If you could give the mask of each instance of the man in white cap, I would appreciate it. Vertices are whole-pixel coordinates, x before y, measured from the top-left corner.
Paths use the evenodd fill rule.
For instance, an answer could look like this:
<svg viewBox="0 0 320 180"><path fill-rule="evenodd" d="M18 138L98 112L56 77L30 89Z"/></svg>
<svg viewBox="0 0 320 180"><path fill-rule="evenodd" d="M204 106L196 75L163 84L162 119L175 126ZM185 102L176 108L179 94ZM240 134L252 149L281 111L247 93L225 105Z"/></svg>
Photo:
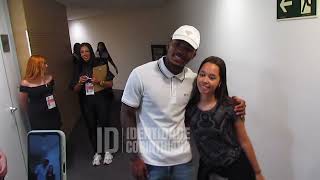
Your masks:
<svg viewBox="0 0 320 180"><path fill-rule="evenodd" d="M185 108L188 102L192 89L192 85L196 75L193 71L184 66L195 57L200 44L200 34L198 30L192 26L185 25L178 28L174 33L171 40L168 45L168 51L166 56L162 57L157 61L149 62L134 69L131 73L127 81L122 98L121 118L122 122L126 128L136 128L137 136L130 137L130 133L127 134L127 140L137 141L138 146L135 153L132 153L131 164L133 176L137 179L161 180L164 179L185 180L192 179L192 157L190 145L187 136L187 131L185 125ZM244 114L245 104L241 99L237 100L241 103L235 109L239 114ZM126 151L130 151L132 143L127 143Z"/></svg>

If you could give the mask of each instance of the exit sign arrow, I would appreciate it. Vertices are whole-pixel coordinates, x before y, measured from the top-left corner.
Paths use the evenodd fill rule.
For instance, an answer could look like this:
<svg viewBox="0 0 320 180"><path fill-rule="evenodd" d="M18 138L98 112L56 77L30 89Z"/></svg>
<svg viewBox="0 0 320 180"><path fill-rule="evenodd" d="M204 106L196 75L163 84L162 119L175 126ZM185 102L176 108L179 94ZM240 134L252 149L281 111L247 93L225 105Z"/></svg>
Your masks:
<svg viewBox="0 0 320 180"><path fill-rule="evenodd" d="M292 4L292 0L290 1L288 1L282 0L280 4L281 10L282 8L282 11L286 13L287 11L286 7L289 6L293 5Z"/></svg>
<svg viewBox="0 0 320 180"><path fill-rule="evenodd" d="M317 2L320 2L320 0L277 0L277 19L282 20L292 18L308 18L317 17Z"/></svg>

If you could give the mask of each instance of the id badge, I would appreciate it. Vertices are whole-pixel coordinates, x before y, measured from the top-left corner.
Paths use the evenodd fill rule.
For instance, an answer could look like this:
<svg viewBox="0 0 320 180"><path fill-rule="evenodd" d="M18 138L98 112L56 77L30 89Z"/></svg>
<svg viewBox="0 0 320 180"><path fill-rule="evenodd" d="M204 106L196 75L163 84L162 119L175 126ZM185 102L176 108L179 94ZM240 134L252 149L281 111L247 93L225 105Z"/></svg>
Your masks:
<svg viewBox="0 0 320 180"><path fill-rule="evenodd" d="M49 95L51 96L47 96L46 99L48 109L51 109L56 107L56 105L53 95Z"/></svg>
<svg viewBox="0 0 320 180"><path fill-rule="evenodd" d="M90 82L89 82L85 84L86 95L94 95L94 85Z"/></svg>

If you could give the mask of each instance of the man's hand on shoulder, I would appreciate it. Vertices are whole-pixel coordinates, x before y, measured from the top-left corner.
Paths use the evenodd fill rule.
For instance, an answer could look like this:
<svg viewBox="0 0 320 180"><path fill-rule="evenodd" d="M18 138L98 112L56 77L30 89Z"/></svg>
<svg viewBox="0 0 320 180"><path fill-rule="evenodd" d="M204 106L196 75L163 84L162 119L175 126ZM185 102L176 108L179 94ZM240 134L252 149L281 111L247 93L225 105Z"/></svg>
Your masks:
<svg viewBox="0 0 320 180"><path fill-rule="evenodd" d="M246 104L245 100L242 99L236 96L233 96L232 98L233 100L235 105L234 110L236 113L236 115L243 117L244 117L244 116L246 113Z"/></svg>

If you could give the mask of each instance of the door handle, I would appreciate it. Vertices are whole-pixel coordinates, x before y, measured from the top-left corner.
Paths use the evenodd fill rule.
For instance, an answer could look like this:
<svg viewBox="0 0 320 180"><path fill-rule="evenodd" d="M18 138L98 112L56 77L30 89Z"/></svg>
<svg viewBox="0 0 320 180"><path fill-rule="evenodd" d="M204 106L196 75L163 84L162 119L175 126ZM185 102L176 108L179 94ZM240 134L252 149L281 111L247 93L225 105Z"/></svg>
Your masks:
<svg viewBox="0 0 320 180"><path fill-rule="evenodd" d="M12 113L13 113L19 108L13 107L9 107L9 108L11 112Z"/></svg>

